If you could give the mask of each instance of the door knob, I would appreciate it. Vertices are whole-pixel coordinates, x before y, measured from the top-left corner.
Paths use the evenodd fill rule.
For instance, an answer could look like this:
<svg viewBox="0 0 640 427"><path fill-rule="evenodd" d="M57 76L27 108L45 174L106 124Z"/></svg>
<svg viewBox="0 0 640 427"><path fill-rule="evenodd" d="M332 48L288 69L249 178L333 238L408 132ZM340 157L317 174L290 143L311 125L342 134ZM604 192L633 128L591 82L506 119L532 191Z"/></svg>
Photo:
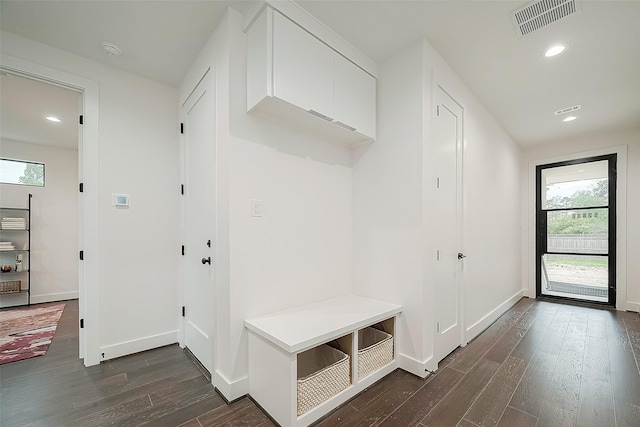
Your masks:
<svg viewBox="0 0 640 427"><path fill-rule="evenodd" d="M207 264L211 264L211 257L206 257L208 258L202 258L201 262L202 262L203 265L209 263Z"/></svg>
<svg viewBox="0 0 640 427"><path fill-rule="evenodd" d="M465 257L467 256L462 253L458 253L457 258L460 259L467 258Z"/></svg>

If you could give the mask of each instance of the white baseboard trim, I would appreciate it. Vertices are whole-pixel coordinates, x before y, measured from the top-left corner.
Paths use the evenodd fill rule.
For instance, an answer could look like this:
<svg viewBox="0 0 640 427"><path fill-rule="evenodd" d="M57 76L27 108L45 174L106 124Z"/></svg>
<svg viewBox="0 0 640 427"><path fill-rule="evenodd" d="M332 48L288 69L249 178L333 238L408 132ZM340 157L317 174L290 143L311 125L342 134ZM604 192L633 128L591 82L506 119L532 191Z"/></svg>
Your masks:
<svg viewBox="0 0 640 427"><path fill-rule="evenodd" d="M72 292L64 292L47 294L37 295L31 295L31 303L34 304L62 301L66 300L79 299L79 291L74 291Z"/></svg>
<svg viewBox="0 0 640 427"><path fill-rule="evenodd" d="M223 396L228 402L232 402L237 399L249 394L249 385L247 376L235 381L230 381L222 374L217 370L216 370L213 377L213 385Z"/></svg>
<svg viewBox="0 0 640 427"><path fill-rule="evenodd" d="M623 310L628 311L639 312L640 314L640 303L636 302L626 302L624 307Z"/></svg>
<svg viewBox="0 0 640 427"><path fill-rule="evenodd" d="M425 378L429 373L429 371L434 372L437 370L437 363L434 362L433 356L428 358L424 361L420 361L408 356L402 354L398 354L398 367L421 378Z"/></svg>
<svg viewBox="0 0 640 427"><path fill-rule="evenodd" d="M152 349L157 348L176 343L178 342L178 331L173 331L129 341L112 345L100 347L100 351L101 355L100 360L102 361L124 356Z"/></svg>
<svg viewBox="0 0 640 427"><path fill-rule="evenodd" d="M517 303L524 295L524 290L520 290L515 294L486 315L481 319L466 329L465 334L465 341L467 343L484 331L503 314Z"/></svg>

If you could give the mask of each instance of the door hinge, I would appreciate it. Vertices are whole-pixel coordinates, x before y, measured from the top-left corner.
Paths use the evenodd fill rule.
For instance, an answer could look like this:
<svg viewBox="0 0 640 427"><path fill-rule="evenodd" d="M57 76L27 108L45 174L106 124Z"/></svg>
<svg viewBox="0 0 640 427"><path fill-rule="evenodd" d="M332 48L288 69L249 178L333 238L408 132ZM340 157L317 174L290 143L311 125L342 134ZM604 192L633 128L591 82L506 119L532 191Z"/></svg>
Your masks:
<svg viewBox="0 0 640 427"><path fill-rule="evenodd" d="M181 253L183 257L185 254L185 247L183 244L181 247Z"/></svg>
<svg viewBox="0 0 640 427"><path fill-rule="evenodd" d="M180 133L183 134L184 134L184 123L180 123Z"/></svg>
<svg viewBox="0 0 640 427"><path fill-rule="evenodd" d="M440 252L438 249L436 252L437 257L437 261L441 260L440 259Z"/></svg>
<svg viewBox="0 0 640 427"><path fill-rule="evenodd" d="M185 317L186 313L186 309L185 306L182 306L182 317Z"/></svg>
<svg viewBox="0 0 640 427"><path fill-rule="evenodd" d="M79 192L83 193L82 192L84 191L84 187L83 183L79 183Z"/></svg>
<svg viewBox="0 0 640 427"><path fill-rule="evenodd" d="M79 258L80 260L84 260L84 251L82 250L80 251L79 252Z"/></svg>
<svg viewBox="0 0 640 427"><path fill-rule="evenodd" d="M82 125L84 124L84 118L83 118L84 116L83 115L79 115L79 124Z"/></svg>
<svg viewBox="0 0 640 427"><path fill-rule="evenodd" d="M437 333L440 333L440 324L438 321L436 324L436 329Z"/></svg>
<svg viewBox="0 0 640 427"><path fill-rule="evenodd" d="M184 195L185 188L183 187L185 187L184 184L181 184L181 195Z"/></svg>
<svg viewBox="0 0 640 427"><path fill-rule="evenodd" d="M437 116L441 115L439 113L439 105L437 105Z"/></svg>
<svg viewBox="0 0 640 427"><path fill-rule="evenodd" d="M80 319L80 328L84 328L84 319Z"/></svg>
<svg viewBox="0 0 640 427"><path fill-rule="evenodd" d="M436 179L436 188L438 188L439 190L440 186L440 179L438 176Z"/></svg>

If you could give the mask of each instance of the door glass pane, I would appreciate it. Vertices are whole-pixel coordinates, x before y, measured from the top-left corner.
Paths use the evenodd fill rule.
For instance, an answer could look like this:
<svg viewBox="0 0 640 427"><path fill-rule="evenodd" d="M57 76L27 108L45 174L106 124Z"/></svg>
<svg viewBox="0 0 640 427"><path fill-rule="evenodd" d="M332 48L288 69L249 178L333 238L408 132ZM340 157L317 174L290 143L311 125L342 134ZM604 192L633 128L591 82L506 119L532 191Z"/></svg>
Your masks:
<svg viewBox="0 0 640 427"><path fill-rule="evenodd" d="M558 255L547 255L542 256L542 294L575 298L592 301L608 302L608 257L602 256Z"/></svg>
<svg viewBox="0 0 640 427"><path fill-rule="evenodd" d="M561 252L593 254L608 254L608 207L598 209L568 210L547 212L547 252Z"/></svg>
<svg viewBox="0 0 640 427"><path fill-rule="evenodd" d="M608 205L608 162L604 160L595 162L550 168L542 170L542 209L572 208L579 207L596 207Z"/></svg>

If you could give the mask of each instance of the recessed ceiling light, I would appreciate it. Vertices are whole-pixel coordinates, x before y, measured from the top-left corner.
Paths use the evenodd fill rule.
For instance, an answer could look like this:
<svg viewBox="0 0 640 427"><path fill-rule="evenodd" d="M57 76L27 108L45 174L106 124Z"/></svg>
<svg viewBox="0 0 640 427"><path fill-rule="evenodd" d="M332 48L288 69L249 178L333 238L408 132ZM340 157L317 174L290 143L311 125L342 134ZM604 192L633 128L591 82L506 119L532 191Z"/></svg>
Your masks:
<svg viewBox="0 0 640 427"><path fill-rule="evenodd" d="M575 116L569 116L562 120L565 122L569 122L577 119L577 117Z"/></svg>
<svg viewBox="0 0 640 427"><path fill-rule="evenodd" d="M552 57L557 55L561 53L565 50L565 46L563 45L555 45L548 49L545 53L545 57Z"/></svg>
<svg viewBox="0 0 640 427"><path fill-rule="evenodd" d="M58 118L54 116L46 116L45 119L49 121L57 123L61 122L62 121Z"/></svg>
<svg viewBox="0 0 640 427"><path fill-rule="evenodd" d="M106 55L116 57L121 55L122 53L121 49L111 43L109 43L105 42L101 44L101 47L103 51Z"/></svg>

